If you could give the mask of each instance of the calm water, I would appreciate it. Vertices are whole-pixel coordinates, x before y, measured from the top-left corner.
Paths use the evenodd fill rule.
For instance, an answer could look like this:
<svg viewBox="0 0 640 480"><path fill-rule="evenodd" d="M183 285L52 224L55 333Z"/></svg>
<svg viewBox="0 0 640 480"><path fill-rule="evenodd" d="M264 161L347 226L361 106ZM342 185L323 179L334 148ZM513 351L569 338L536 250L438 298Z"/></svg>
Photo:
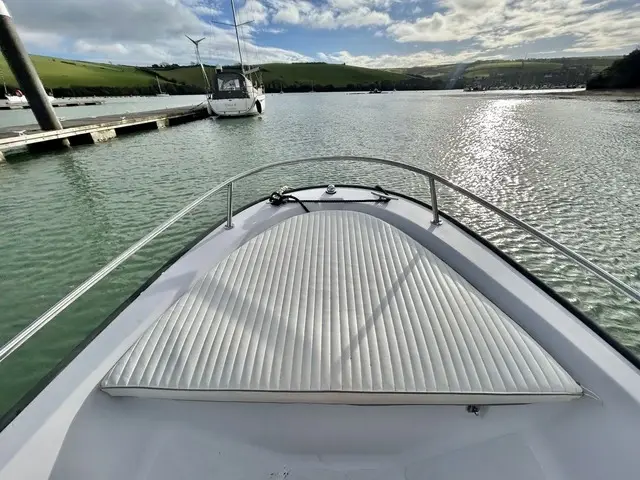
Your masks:
<svg viewBox="0 0 640 480"><path fill-rule="evenodd" d="M289 158L334 155L376 156L403 161L435 171L530 222L635 287L640 285L640 103L569 100L521 95L410 92L383 95L308 94L268 95L267 113L260 119L206 120L164 130L117 138L109 143L40 156L21 155L0 166L0 344L5 341L112 258L203 191L226 178L254 166ZM223 194L185 219L113 274L38 335L34 341L0 366L0 411L30 387L156 269L191 238L222 217ZM624 343L640 353L640 311L601 282L475 205L443 192L441 206L503 248L598 321ZM384 167L345 162L334 164L292 166L267 173L237 185L238 204L268 194L281 185L352 182L376 184L426 198L428 191L423 178ZM199 103L202 97L177 97L168 99L118 99L105 106L57 110L67 118ZM0 112L0 126L31 122L28 112Z"/></svg>

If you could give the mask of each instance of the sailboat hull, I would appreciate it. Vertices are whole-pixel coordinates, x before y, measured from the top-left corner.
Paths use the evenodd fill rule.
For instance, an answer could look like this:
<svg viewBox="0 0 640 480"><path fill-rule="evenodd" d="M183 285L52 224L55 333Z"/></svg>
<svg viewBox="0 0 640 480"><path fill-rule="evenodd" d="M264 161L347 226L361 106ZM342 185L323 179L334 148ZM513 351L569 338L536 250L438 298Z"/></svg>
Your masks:
<svg viewBox="0 0 640 480"><path fill-rule="evenodd" d="M253 97L245 98L208 99L209 107L212 114L221 117L232 117L255 116L264 113L266 101L266 95L263 93Z"/></svg>

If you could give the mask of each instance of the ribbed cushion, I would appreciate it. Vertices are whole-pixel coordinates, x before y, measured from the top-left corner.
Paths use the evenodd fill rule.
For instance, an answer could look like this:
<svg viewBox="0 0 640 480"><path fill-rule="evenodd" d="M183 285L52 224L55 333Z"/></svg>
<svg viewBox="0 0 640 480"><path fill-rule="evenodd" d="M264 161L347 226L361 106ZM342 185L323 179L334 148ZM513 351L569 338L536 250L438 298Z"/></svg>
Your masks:
<svg viewBox="0 0 640 480"><path fill-rule="evenodd" d="M342 403L423 403L467 404L522 403L572 398L581 395L581 387L521 328L451 268L422 245L388 223L366 214L346 211L322 211L295 216L260 234L227 257L178 300L125 354L102 381L102 388L110 394L229 401L290 401Z"/></svg>

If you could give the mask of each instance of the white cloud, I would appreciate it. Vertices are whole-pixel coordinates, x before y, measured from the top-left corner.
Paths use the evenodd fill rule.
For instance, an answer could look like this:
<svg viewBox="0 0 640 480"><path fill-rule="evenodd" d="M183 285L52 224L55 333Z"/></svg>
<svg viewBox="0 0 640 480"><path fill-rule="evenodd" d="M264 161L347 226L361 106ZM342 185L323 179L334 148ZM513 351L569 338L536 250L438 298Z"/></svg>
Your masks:
<svg viewBox="0 0 640 480"><path fill-rule="evenodd" d="M359 7L359 8L342 13L337 15L335 19L340 26L349 27L384 25L391 23L391 20L388 13L370 10L366 7Z"/></svg>
<svg viewBox="0 0 640 480"><path fill-rule="evenodd" d="M301 23L301 16L299 6L292 3L288 3L280 6L273 17L273 21L279 23L286 23L295 25Z"/></svg>
<svg viewBox="0 0 640 480"><path fill-rule="evenodd" d="M63 37L59 34L50 32L34 31L24 28L20 30L20 36L24 44L29 48L45 48L50 49L59 47L63 41Z"/></svg>
<svg viewBox="0 0 640 480"><path fill-rule="evenodd" d="M413 21L394 22L387 29L387 33L399 42L444 42L470 40L486 49L493 50L527 43L544 38L570 37L574 39L573 51L602 51L625 48L640 40L640 6L613 0L605 0L599 3L589 3L585 0L440 0L440 11Z"/></svg>
<svg viewBox="0 0 640 480"><path fill-rule="evenodd" d="M474 60L483 60L503 58L503 55L487 55L477 51L461 51L454 54L447 54L438 49L427 50L404 55L380 55L376 56L358 55L353 55L347 51L341 51L333 53L319 53L318 56L321 60L334 63L345 63L370 68L390 68L444 64L448 64L473 61Z"/></svg>
<svg viewBox="0 0 640 480"><path fill-rule="evenodd" d="M268 12L266 7L258 0L248 0L237 10L237 19L238 23L251 22L258 24L265 24L268 20Z"/></svg>
<svg viewBox="0 0 640 480"><path fill-rule="evenodd" d="M123 44L119 43L105 44L94 44L87 42L83 40L79 40L74 43L74 47L73 47L76 52L87 53L99 53L107 56L120 55L125 55L129 53L127 48Z"/></svg>
<svg viewBox="0 0 640 480"><path fill-rule="evenodd" d="M187 64L194 60L193 46L184 38L184 34L207 37L201 49L204 60L211 63L237 61L237 46L233 30L210 25L201 18L201 13L216 14L217 10L210 9L210 0L19 0L4 0L8 7L28 48L53 50L60 56L85 56L91 59L119 63L145 65L162 62ZM313 60L307 56L291 50L254 44L251 38L252 29L247 26L243 29L249 34L246 40L246 50L250 62L288 62ZM269 10L257 0L249 0L239 9L239 15L253 19L256 24L266 24Z"/></svg>
<svg viewBox="0 0 640 480"><path fill-rule="evenodd" d="M347 28L352 27L356 28L361 27L387 25L391 24L392 20L388 13L380 8L387 8L390 4L385 0L331 0L327 3L315 4L305 0L272 0L271 4L275 13L272 18L272 22L285 24L302 25L317 29L334 29L343 27Z"/></svg>

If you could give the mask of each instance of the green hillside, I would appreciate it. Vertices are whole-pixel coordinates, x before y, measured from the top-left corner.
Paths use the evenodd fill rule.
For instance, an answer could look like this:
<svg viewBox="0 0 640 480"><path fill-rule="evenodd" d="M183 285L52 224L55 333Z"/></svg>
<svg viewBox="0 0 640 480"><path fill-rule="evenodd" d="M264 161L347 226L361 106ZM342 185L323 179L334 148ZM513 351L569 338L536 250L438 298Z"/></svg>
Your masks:
<svg viewBox="0 0 640 480"><path fill-rule="evenodd" d="M557 86L582 84L612 64L619 57L593 57L589 58L559 58L504 61L480 61L469 64L455 64L384 70L372 69L341 64L313 63L273 63L261 65L263 80L268 91L307 91L313 87L319 91L352 90L367 90L373 88L407 90L444 88L453 79L457 88L471 85L492 88L520 85ZM138 67L79 61L39 56L31 56L46 88L52 90L55 96L114 95L148 95L157 93L156 76L160 78L164 90L171 94L203 93L204 83L199 67L194 66ZM10 89L15 89L17 85L4 59L0 56L0 71ZM207 67L213 76L213 67Z"/></svg>
<svg viewBox="0 0 640 480"><path fill-rule="evenodd" d="M541 86L564 86L568 84L583 84L594 75L609 67L618 57L585 57L563 58L503 60L478 61L468 64L456 64L390 69L396 73L411 74L440 79L446 82L451 79L456 79L455 86L460 88L466 85L503 86L515 86L523 84Z"/></svg>
<svg viewBox="0 0 640 480"><path fill-rule="evenodd" d="M153 76L140 70L135 67L118 65L103 64L53 58L33 55L31 58L46 88L70 87L74 85L92 87L102 86L127 87L131 86L136 87L147 86L155 82ZM8 85L13 86L17 84L4 58L0 55L0 69Z"/></svg>
<svg viewBox="0 0 640 480"><path fill-rule="evenodd" d="M456 64L446 64L444 65L420 66L404 68L393 68L388 70L392 72L414 75L418 75L426 77L435 78L433 77L448 78L456 70L457 66Z"/></svg>
<svg viewBox="0 0 640 480"><path fill-rule="evenodd" d="M512 73L517 70L518 72L522 70L528 73L534 73L539 72L550 73L562 69L562 63L551 61L541 61L533 60L519 61L516 60L512 61L502 61L480 62L475 63L469 66L465 69L464 78L487 77L493 74L507 73Z"/></svg>
<svg viewBox="0 0 640 480"><path fill-rule="evenodd" d="M261 69L263 81L268 91L279 91L281 86L286 91L303 91L310 90L312 85L318 90L367 89L375 86L386 89L424 88L430 88L434 83L426 79L399 73L340 64L310 63L296 63L290 64L278 63L262 64ZM190 67L168 68L154 69L159 75L194 85L205 86L200 68L195 66ZM213 76L214 67L206 67L209 76Z"/></svg>
<svg viewBox="0 0 640 480"><path fill-rule="evenodd" d="M619 57L577 57L571 58L533 59L505 61L482 61L471 64L465 69L462 83L466 86L489 88L509 88L518 87L523 88L574 87L585 84L592 77L613 63Z"/></svg>
<svg viewBox="0 0 640 480"><path fill-rule="evenodd" d="M266 83L283 81L289 83L295 82L307 84L313 82L326 85L331 84L337 87L345 87L350 84L356 84L376 82L402 82L410 79L407 75L379 70L336 64L280 64L274 63L262 65L263 79Z"/></svg>

